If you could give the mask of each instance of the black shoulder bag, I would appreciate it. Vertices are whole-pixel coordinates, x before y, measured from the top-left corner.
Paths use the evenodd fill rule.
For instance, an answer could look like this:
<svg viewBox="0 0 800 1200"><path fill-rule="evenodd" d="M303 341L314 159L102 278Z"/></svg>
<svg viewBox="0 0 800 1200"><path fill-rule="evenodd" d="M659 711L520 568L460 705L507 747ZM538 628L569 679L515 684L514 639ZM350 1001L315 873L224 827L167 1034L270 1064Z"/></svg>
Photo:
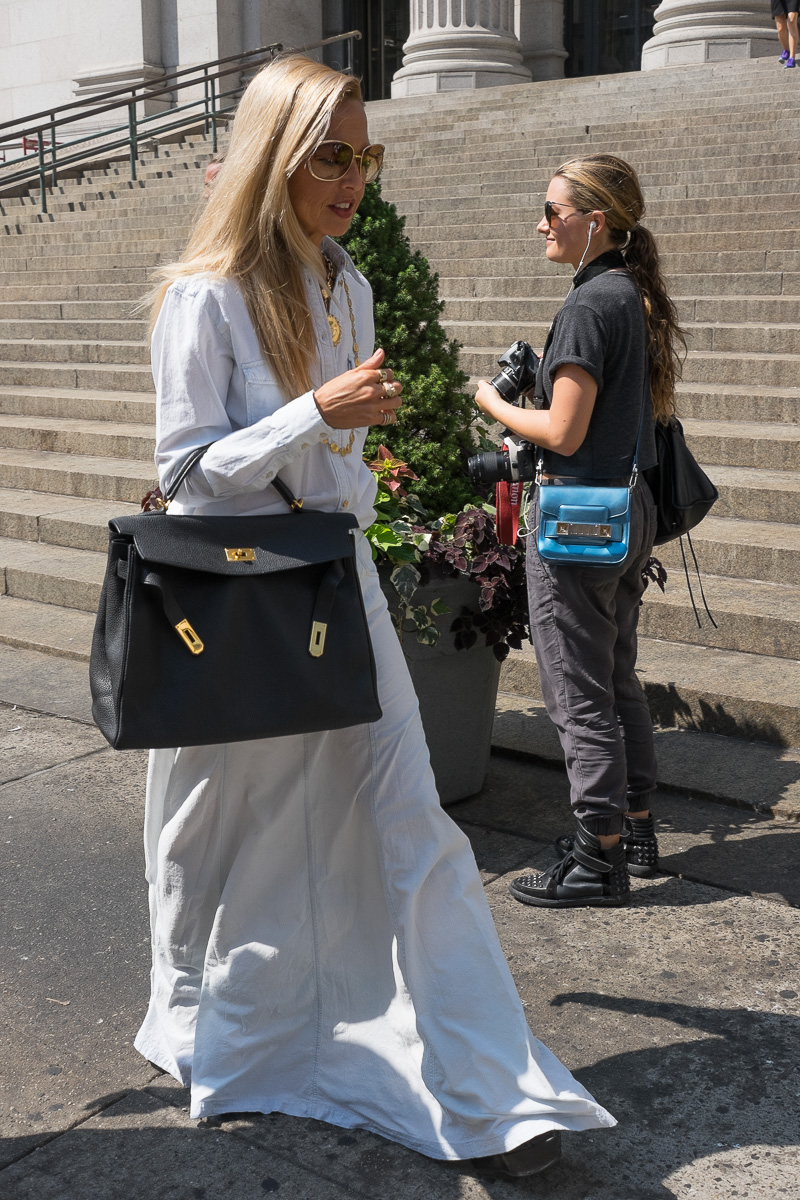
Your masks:
<svg viewBox="0 0 800 1200"><path fill-rule="evenodd" d="M335 729L376 721L381 717L374 658L356 566L353 533L358 521L352 514L307 511L280 480L271 481L292 511L276 516L169 516L165 511L189 471L205 452L208 445L191 452L167 492L162 510L111 520L108 559L92 644L90 676L94 720L115 749L174 747L242 741Z"/></svg>

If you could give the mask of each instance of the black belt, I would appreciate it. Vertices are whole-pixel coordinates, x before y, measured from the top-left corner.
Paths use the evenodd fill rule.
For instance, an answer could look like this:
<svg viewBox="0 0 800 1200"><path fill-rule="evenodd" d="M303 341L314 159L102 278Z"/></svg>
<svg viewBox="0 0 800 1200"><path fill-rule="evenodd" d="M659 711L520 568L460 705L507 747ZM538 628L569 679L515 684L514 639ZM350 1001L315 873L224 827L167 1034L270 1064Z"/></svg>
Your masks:
<svg viewBox="0 0 800 1200"><path fill-rule="evenodd" d="M607 479L593 479L551 474L544 471L541 476L542 482L549 485L601 487L627 487L630 483L630 475L626 476Z"/></svg>

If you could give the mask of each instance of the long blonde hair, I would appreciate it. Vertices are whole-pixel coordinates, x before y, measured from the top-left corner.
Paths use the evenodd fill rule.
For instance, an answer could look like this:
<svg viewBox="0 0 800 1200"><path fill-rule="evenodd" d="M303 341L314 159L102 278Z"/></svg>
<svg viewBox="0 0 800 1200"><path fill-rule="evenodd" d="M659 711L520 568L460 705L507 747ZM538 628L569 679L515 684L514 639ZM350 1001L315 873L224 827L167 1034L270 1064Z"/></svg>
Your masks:
<svg viewBox="0 0 800 1200"><path fill-rule="evenodd" d="M264 355L287 399L309 390L315 347L313 326L303 283L303 267L308 267L323 284L325 280L320 253L304 232L289 199L288 180L325 138L335 109L343 100L363 100L358 80L295 53L278 58L258 71L244 93L234 121L231 142L211 196L201 214L180 261L158 268L155 288L151 296L151 331L171 282L202 272L238 279Z"/></svg>
<svg viewBox="0 0 800 1200"><path fill-rule="evenodd" d="M622 250L625 262L640 291L647 328L653 410L655 418L665 421L675 410L675 385L680 376L686 349L685 334L678 324L676 307L668 295L662 276L656 242L651 232L640 224L645 211L645 205L636 170L624 160L609 154L594 154L566 162L554 173L567 181L569 202L583 212L604 211L613 246Z"/></svg>

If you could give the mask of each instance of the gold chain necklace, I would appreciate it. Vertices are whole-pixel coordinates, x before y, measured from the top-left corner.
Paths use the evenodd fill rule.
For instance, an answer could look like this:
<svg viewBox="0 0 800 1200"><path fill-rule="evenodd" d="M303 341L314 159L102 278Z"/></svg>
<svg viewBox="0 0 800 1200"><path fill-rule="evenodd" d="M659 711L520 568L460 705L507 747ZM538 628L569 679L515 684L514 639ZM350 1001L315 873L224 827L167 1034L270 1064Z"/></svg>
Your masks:
<svg viewBox="0 0 800 1200"><path fill-rule="evenodd" d="M345 291L347 302L352 334L355 367L361 365L360 352L358 344L352 303L346 279L342 274L342 281ZM355 440L355 430L350 429L348 444L343 445L329 441L327 437L323 435L322 442L328 445L329 450L333 453L338 453L343 457L351 453ZM336 324L339 329L339 336L341 336L341 330L337 320ZM334 337L334 346L339 343Z"/></svg>
<svg viewBox="0 0 800 1200"><path fill-rule="evenodd" d="M320 285L321 290L334 347L338 346L341 339L341 326L335 315L330 312L331 297L336 281L336 265L326 254L322 255L326 271L326 286Z"/></svg>

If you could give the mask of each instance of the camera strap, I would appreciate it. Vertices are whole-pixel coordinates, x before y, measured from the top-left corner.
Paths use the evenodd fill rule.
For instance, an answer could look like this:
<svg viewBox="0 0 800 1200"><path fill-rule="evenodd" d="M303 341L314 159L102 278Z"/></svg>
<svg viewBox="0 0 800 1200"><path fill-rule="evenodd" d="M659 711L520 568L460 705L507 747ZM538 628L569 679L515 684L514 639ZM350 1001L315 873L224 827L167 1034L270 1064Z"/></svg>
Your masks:
<svg viewBox="0 0 800 1200"><path fill-rule="evenodd" d="M510 482L502 479L496 485L495 493L496 515L496 528L498 537L501 543L505 545L514 546L517 540L520 522L520 514L524 490L524 482L520 481Z"/></svg>

